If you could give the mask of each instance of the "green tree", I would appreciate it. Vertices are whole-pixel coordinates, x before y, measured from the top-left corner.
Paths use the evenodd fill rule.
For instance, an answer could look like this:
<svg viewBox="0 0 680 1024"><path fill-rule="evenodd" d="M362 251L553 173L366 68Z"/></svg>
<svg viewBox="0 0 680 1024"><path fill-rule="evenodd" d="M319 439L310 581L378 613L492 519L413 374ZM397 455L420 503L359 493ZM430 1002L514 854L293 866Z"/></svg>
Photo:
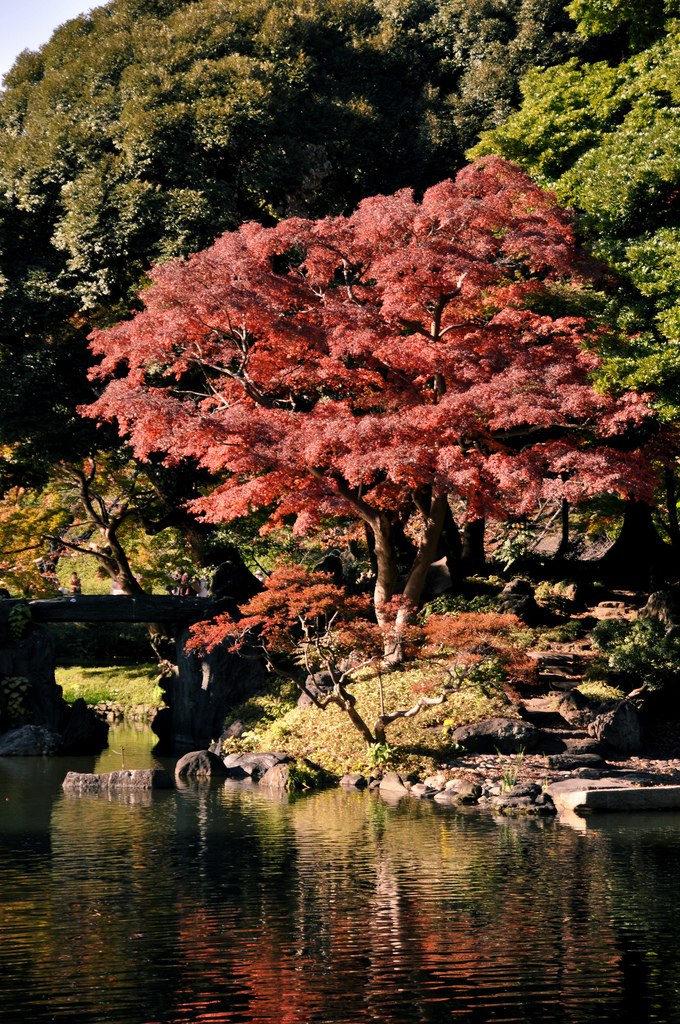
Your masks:
<svg viewBox="0 0 680 1024"><path fill-rule="evenodd" d="M680 414L680 297L678 249L680 242L680 20L662 18L676 4L641 9L627 3L601 0L577 0L570 8L585 32L618 29L629 34L629 54L619 63L567 61L563 66L531 70L522 82L523 104L504 124L485 134L469 154L499 153L517 162L545 187L554 189L560 201L577 210L580 234L592 253L612 266L616 276L603 283L599 313L616 326L600 349L606 357L601 373L602 384L618 389L634 388L652 393L661 419L670 426L659 447L661 473L665 485L666 527L676 550L680 550L675 473L677 444L673 439ZM650 44L640 49L644 37Z"/></svg>
<svg viewBox="0 0 680 1024"><path fill-rule="evenodd" d="M46 480L57 461L78 462L118 443L105 427L99 430L74 415L74 408L97 397L86 377L88 333L130 315L152 264L203 249L220 233L253 218L270 224L291 214L314 217L351 211L364 196L410 186L420 192L463 163L462 152L481 127L498 124L518 100L517 80L527 67L554 63L590 51L557 0L316 0L303 8L289 0L247 0L235 6L212 0L115 0L61 26L39 53L23 52L7 76L0 97L0 442L11 446L12 457L4 465L5 486Z"/></svg>

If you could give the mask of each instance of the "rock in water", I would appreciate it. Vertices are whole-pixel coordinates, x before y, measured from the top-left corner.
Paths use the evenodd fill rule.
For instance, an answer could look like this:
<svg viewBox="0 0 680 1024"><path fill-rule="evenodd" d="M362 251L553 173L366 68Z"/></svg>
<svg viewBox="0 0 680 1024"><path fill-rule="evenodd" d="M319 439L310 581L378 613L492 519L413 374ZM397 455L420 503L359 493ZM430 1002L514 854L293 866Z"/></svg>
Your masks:
<svg viewBox="0 0 680 1024"><path fill-rule="evenodd" d="M220 757L208 750L201 750L188 753L179 759L175 768L175 779L224 777L229 775L229 771Z"/></svg>
<svg viewBox="0 0 680 1024"><path fill-rule="evenodd" d="M123 770L99 774L68 772L62 785L64 790L86 792L103 792L114 789L133 789L137 790L170 789L174 788L173 781L164 769L143 769L139 770Z"/></svg>
<svg viewBox="0 0 680 1024"><path fill-rule="evenodd" d="M61 743L61 736L44 728L34 725L26 725L0 735L0 756L33 756L54 755L60 751Z"/></svg>
<svg viewBox="0 0 680 1024"><path fill-rule="evenodd" d="M256 781L274 765L287 762L291 759L284 752L266 752L262 753L253 753L231 754L224 759L224 764L228 770L229 776L236 779L250 777Z"/></svg>

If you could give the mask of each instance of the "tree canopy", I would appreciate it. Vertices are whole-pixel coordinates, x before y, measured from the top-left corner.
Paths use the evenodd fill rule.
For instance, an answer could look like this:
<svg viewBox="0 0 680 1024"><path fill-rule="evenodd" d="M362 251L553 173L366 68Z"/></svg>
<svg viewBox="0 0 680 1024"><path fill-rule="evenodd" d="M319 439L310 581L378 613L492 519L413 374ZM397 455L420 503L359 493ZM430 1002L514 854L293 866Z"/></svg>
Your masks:
<svg viewBox="0 0 680 1024"><path fill-rule="evenodd" d="M64 24L38 53L24 52L6 77L0 100L0 440L22 444L14 466L91 454L97 443L87 424L73 417L74 405L88 400L85 339L89 330L126 316L151 264L202 249L221 233L253 218L269 223L286 216L348 213L364 196L408 186L421 191L461 165L463 151L482 127L496 125L518 101L517 80L528 66L558 62L588 49L557 0L326 0L301 7L290 0L249 0L225 6L220 0L115 0Z"/></svg>
<svg viewBox="0 0 680 1024"><path fill-rule="evenodd" d="M201 254L154 269L154 285L143 294L145 310L113 327L93 333L93 350L103 357L97 376L114 378L87 415L117 420L140 459L161 451L169 464L192 458L215 475L216 487L190 505L210 521L232 520L258 508L269 508L273 524L292 515L301 534L333 516L360 519L373 534L378 565L375 598L377 612L394 597L397 579L393 531L395 521L412 522L417 551L403 590L404 618L417 603L441 532L450 493L464 500L469 518L529 510L541 496L579 498L604 491L650 497L652 484L644 460L635 453L635 429L650 417L646 404L634 393L614 399L595 391L589 379L598 362L585 321L575 317L553 317L532 309L556 280L576 287L595 278L601 270L573 245L570 216L511 163L489 158L428 190L420 203L409 189L363 201L352 216L318 220L288 219L269 229L253 222L225 235Z"/></svg>
<svg viewBox="0 0 680 1024"><path fill-rule="evenodd" d="M606 377L624 387L637 387L654 392L660 415L674 422L680 414L680 291L678 283L678 246L680 242L680 178L678 108L680 101L680 20L662 20L660 4L655 23L648 26L654 42L618 64L568 62L556 68L531 71L522 82L523 105L505 124L484 135L471 154L497 153L516 161L545 186L554 188L560 201L578 210L580 233L591 251L617 271L618 287L606 297L605 316L621 330L613 337L606 368ZM570 8L579 11L589 29L612 28L614 15L629 27L644 19L642 8L622 3L608 5L583 0Z"/></svg>

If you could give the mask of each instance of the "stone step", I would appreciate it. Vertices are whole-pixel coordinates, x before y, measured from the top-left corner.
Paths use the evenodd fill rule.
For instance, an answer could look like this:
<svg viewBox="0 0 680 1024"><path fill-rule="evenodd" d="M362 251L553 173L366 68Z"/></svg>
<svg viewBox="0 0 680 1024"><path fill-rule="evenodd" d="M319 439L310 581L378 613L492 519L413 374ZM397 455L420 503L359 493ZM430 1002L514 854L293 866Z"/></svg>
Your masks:
<svg viewBox="0 0 680 1024"><path fill-rule="evenodd" d="M561 688L560 684L563 682L569 683L569 689L575 687L583 678L582 674L572 674L553 672L543 672L539 671L538 678L540 682L549 683L554 683L558 684L557 688Z"/></svg>
<svg viewBox="0 0 680 1024"><path fill-rule="evenodd" d="M528 657L542 662L546 664L555 664L572 663L576 661L577 655L567 652L559 652L549 651L543 652L539 651L527 652Z"/></svg>

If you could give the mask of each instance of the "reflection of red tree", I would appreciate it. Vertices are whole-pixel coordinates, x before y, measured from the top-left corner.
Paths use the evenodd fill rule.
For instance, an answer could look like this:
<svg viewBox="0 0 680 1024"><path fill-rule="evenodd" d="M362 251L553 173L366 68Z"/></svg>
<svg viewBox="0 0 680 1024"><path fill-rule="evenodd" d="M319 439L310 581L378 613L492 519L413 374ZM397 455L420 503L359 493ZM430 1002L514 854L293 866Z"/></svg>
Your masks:
<svg viewBox="0 0 680 1024"><path fill-rule="evenodd" d="M180 904L180 949L184 980L177 987L173 1024L240 1020L239 1009L253 1023L307 1024L312 1019L344 1021L400 1019L412 1002L456 1005L457 1011L545 1003L558 1012L575 1013L592 999L592 982L600 984L602 1001L616 1002L622 987L622 964L607 902L607 878L595 852L588 858L579 885L559 883L560 846L574 841L569 834L539 863L514 867L502 856L490 872L455 871L455 862L442 863L436 847L430 846L431 860L407 850L375 850L371 873L345 853L335 863L319 858L294 895L289 893L274 905L247 908L242 916L221 914L206 918L187 897ZM364 881L362 901L357 903L355 881L360 875ZM435 823L423 821L426 831Z"/></svg>

